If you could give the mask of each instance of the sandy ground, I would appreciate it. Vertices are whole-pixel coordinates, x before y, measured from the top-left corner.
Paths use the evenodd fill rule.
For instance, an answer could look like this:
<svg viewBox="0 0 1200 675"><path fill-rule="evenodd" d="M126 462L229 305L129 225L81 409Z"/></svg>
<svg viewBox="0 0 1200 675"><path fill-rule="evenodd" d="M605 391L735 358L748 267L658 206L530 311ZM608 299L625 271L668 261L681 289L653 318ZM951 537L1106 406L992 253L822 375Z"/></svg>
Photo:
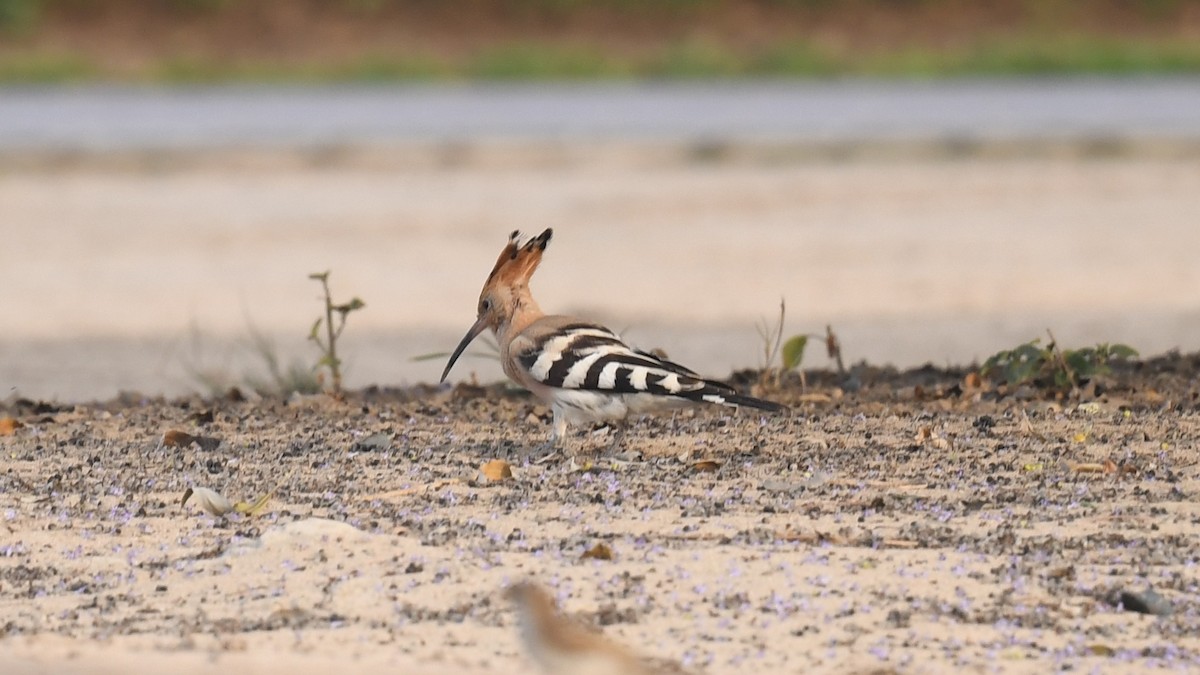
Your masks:
<svg viewBox="0 0 1200 675"><path fill-rule="evenodd" d="M0 177L0 310L6 318L0 341L0 383L4 393L71 401L114 396L120 390L181 394L201 388L196 372L215 373L234 383L262 364L244 344L252 327L273 338L283 359L316 360L304 337L320 310L310 272L330 269L337 298L362 297L368 309L354 315L342 343L353 387L433 381L441 364L411 362L414 355L450 349L470 323L480 285L509 230L554 227L557 235L533 286L544 308L604 320L642 346L664 348L672 357L716 377L760 362L756 322L775 314L780 296L788 299L788 332L821 332L829 322L841 333L848 358L901 365L966 363L1053 330L1063 343L1128 342L1147 354L1194 347L1199 333L1200 170L1193 159L1041 155L957 160L916 155L832 158L774 157L769 152L625 145L529 147L497 145L457 148L400 147L363 154L291 155L144 156L6 166ZM499 370L485 360L471 362L485 381L500 378Z"/></svg>
<svg viewBox="0 0 1200 675"><path fill-rule="evenodd" d="M1168 358L1125 372L1076 398L1056 402L1033 390L961 390L962 371L858 369L851 378L815 373L807 393L793 383L774 395L797 409L788 419L708 409L640 421L632 430L621 467L578 472L567 462L529 463L548 432L546 409L505 388L385 388L436 379L443 362L413 363L410 356L451 347L470 323L479 286L509 230L554 227L557 235L533 286L544 308L596 317L700 370L721 376L759 361L755 323L788 297L788 333L837 328L850 361L964 363L1054 329L1063 344L1127 341L1147 353L1196 348L1200 173L1194 162L1161 158L789 159L593 154L585 161L570 153L464 161L202 161L183 166L146 157L126 164L8 167L0 176L1 413L24 424L0 439L0 664L6 673L322 673L352 665L355 673L529 673L501 587L529 576L549 586L568 611L645 654L679 662L694 672L1114 672L1200 669L1196 597L1198 374L1195 358ZM199 388L202 372L240 384L256 359L244 343L249 324L276 340L281 357L312 359L302 339L317 314L316 287L306 274L332 268L336 296L365 298L343 341L352 386L382 385L347 399L157 399ZM187 486L208 486L239 500L274 492L265 515L215 519L179 502ZM1173 607L1160 618L1119 610L1112 599L1152 588ZM497 457L513 462L515 480L478 484L478 465ZM174 428L220 440L207 446L163 447L163 433ZM607 431L582 429L570 442L577 452L607 444ZM487 359L458 366L487 384L501 376ZM615 561L579 559L599 541L612 547ZM149 392L93 404L124 389Z"/></svg>
<svg viewBox="0 0 1200 675"><path fill-rule="evenodd" d="M708 673L1003 673L1177 671L1200 669L1200 620L1196 568L1200 361L1176 357L1122 370L1076 397L1057 402L1030 388L964 388L962 371L857 369L851 379L813 372L806 392L793 381L772 396L795 407L795 415L775 418L708 408L641 420L632 428L618 466L579 470L563 459L532 465L549 430L547 411L526 396L500 387L358 392L346 399L121 401L82 406L9 401L0 412L25 424L0 440L7 463L0 477L0 659L6 673L323 673L338 667L360 673L529 673L501 587L531 577L550 587L569 612L644 654ZM188 486L207 486L238 500L274 493L263 515L217 519L179 502ZM1170 605L1161 617L1120 610L1113 598L1150 588ZM583 463L608 441L607 430L578 429L568 446ZM515 479L480 483L478 466L497 457L513 463ZM161 442L170 429L217 439L174 448ZM581 559L584 551L603 541L614 560Z"/></svg>

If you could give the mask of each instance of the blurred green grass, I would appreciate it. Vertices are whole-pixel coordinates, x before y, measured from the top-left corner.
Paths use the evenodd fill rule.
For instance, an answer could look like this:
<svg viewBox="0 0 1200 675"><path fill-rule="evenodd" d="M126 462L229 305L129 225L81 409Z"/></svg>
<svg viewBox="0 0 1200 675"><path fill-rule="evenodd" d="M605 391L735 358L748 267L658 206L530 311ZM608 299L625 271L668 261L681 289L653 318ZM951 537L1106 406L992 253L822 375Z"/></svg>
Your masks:
<svg viewBox="0 0 1200 675"><path fill-rule="evenodd" d="M304 83L469 80L561 80L771 77L832 78L846 76L909 78L985 75L1108 75L1200 73L1200 41L1169 30L1173 18L1189 8L1200 11L1199 0L1145 0L1105 5L1165 29L1113 34L1112 25L1121 21L1110 17L1106 31L1084 30L1072 20L1089 7L1088 0L1000 0L1023 11L1017 29L947 37L945 28L884 45L847 44L801 35L732 42L697 33L690 37L640 38L636 49L621 43L622 35L595 34L570 42L558 37L521 36L487 44L436 50L414 46L384 50L367 48L324 59L265 54L228 56L218 50L184 55L153 53L133 67L118 67L63 46L0 50L0 83L54 83L88 81L127 81L165 83L252 82ZM629 21L652 14L656 25L669 25L673 17L687 17L689 21L718 20L737 3L732 0L480 0L462 5L464 13L487 4L515 22L575 19L599 8ZM818 15L882 7L906 21L942 11L962 11L956 0L758 0L778 11L814 12ZM0 47L36 36L51 11L84 7L86 0L0 0ZM264 0L159 0L156 10L184 21L246 8ZM329 0L328 5L367 19L401 5L418 6L420 0Z"/></svg>
<svg viewBox="0 0 1200 675"><path fill-rule="evenodd" d="M268 83L399 82L445 81L690 79L751 77L774 78L828 78L855 76L890 78L1093 74L1107 75L1200 73L1200 44L1187 41L1120 41L1081 37L1053 42L1029 38L995 40L958 50L909 47L901 50L866 54L841 54L800 41L772 46L749 56L716 44L686 43L668 46L655 53L635 58L607 55L600 50L566 49L559 45L525 42L497 47L460 61L428 55L407 56L373 55L332 63L210 60L199 58L168 58L135 75L108 73L74 54L46 54L0 59L0 83L19 84L124 81L170 83L264 82Z"/></svg>

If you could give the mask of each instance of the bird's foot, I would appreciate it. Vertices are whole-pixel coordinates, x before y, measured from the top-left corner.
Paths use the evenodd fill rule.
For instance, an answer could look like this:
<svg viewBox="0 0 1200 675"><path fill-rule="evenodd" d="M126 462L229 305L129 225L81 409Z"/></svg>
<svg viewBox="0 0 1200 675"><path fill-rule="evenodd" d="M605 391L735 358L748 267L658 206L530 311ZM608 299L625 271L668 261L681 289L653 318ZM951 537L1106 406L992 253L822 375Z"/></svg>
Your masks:
<svg viewBox="0 0 1200 675"><path fill-rule="evenodd" d="M558 439L552 437L550 440L535 447L530 454L530 463L538 465L548 463L559 457L561 453Z"/></svg>
<svg viewBox="0 0 1200 675"><path fill-rule="evenodd" d="M602 456L618 465L623 466L639 461L643 458L642 453L636 450L626 448L624 443L628 427L625 423L617 423L611 426L612 432L612 437L607 446L603 451Z"/></svg>

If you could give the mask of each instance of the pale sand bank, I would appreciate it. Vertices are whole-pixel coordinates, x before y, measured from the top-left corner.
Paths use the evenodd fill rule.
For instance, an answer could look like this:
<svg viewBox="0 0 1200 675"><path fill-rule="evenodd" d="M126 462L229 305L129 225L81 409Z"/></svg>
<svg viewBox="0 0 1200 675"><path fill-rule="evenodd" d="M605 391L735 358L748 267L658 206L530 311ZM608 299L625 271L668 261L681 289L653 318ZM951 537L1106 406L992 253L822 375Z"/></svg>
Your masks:
<svg viewBox="0 0 1200 675"><path fill-rule="evenodd" d="M971 361L1052 329L1066 342L1126 341L1150 354L1172 348L1195 349L1200 327L1200 226L1200 170L1195 162L1164 159L867 160L840 162L735 162L700 164L607 157L603 162L577 157L567 162L396 168L225 167L208 164L185 170L10 171L1 176L0 310L6 318L0 341L1 392L65 399L112 396L119 388L177 394L195 385L186 368L195 362L191 326L200 328L203 364L245 370L228 340L246 337L248 320L277 339L284 356L312 357L303 339L318 311L317 286L305 278L309 272L330 269L337 297L362 296L369 308L353 316L344 343L353 386L434 380L441 363L410 363L408 356L452 347L472 319L478 290L509 230L554 227L557 234L533 288L544 309L596 317L715 376L758 363L757 320L774 315L780 295L789 300L788 332L818 331L831 322L842 335L849 359L901 365ZM823 366L824 356L815 352L807 363Z"/></svg>

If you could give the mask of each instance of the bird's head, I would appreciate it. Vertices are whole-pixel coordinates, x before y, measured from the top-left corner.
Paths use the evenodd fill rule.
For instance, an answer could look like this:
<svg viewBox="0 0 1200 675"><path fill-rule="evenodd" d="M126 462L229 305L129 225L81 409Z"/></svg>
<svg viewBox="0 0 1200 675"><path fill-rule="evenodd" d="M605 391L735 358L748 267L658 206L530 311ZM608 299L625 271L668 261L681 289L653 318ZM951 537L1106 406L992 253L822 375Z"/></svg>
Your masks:
<svg viewBox="0 0 1200 675"><path fill-rule="evenodd" d="M535 307L529 289L529 280L540 263L545 249L553 234L552 229L548 228L539 235L522 244L519 231L512 232L494 267L481 290L477 308L477 319L453 352L442 374L441 381L445 380L455 362L470 343L481 333L488 328L499 335L524 306Z"/></svg>

